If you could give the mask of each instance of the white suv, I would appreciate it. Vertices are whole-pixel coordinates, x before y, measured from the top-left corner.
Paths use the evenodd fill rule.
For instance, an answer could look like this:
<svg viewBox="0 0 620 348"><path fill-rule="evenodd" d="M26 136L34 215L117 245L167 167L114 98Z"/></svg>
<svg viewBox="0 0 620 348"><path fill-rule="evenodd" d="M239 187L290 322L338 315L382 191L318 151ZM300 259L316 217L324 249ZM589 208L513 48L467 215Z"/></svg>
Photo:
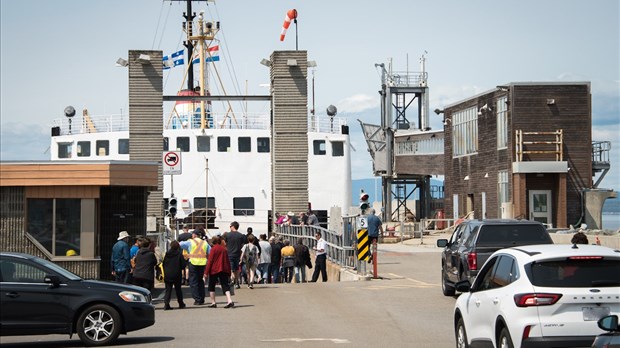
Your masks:
<svg viewBox="0 0 620 348"><path fill-rule="evenodd" d="M535 245L515 247L497 251L487 260L472 284L467 279L456 284L457 291L462 292L455 305L454 321L457 347L462 348L479 346L510 347L563 347L590 346L597 335L603 332L597 325L598 319L611 314L620 314L620 251L596 245Z"/></svg>

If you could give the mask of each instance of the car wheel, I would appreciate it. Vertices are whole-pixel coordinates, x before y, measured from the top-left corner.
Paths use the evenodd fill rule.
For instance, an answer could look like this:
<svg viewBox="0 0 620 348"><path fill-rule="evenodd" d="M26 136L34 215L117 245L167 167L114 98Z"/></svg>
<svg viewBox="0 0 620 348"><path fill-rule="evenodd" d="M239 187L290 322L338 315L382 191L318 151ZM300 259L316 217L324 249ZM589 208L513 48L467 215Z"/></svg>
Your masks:
<svg viewBox="0 0 620 348"><path fill-rule="evenodd" d="M87 346L98 346L107 345L115 341L119 335L122 326L120 314L113 308L107 305L100 304L89 307L83 311L79 317L77 324L77 333L82 342Z"/></svg>
<svg viewBox="0 0 620 348"><path fill-rule="evenodd" d="M455 294L455 288L447 283L447 278L444 271L442 269L442 291L445 296L454 296Z"/></svg>
<svg viewBox="0 0 620 348"><path fill-rule="evenodd" d="M464 319L460 318L457 324L455 332L456 340L456 348L468 348L467 337L467 336L463 320Z"/></svg>
<svg viewBox="0 0 620 348"><path fill-rule="evenodd" d="M498 342L498 347L501 348L512 348L514 347L509 333L507 328L503 328L500 333L499 339Z"/></svg>

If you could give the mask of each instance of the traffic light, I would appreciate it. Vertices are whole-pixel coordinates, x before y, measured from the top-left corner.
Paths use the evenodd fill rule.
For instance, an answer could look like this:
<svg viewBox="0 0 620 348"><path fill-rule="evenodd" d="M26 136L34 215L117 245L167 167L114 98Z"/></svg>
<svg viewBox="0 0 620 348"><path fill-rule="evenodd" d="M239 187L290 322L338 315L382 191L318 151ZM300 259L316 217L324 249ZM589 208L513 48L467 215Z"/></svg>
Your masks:
<svg viewBox="0 0 620 348"><path fill-rule="evenodd" d="M170 197L168 201L168 212L170 216L171 217L175 217L175 216L177 212L177 202L178 204L177 198L173 197Z"/></svg>
<svg viewBox="0 0 620 348"><path fill-rule="evenodd" d="M369 207L369 201L368 203L369 196L368 194L364 192L363 188L361 191L360 198L360 202L359 207L362 215L363 214L364 214L366 209L370 208Z"/></svg>

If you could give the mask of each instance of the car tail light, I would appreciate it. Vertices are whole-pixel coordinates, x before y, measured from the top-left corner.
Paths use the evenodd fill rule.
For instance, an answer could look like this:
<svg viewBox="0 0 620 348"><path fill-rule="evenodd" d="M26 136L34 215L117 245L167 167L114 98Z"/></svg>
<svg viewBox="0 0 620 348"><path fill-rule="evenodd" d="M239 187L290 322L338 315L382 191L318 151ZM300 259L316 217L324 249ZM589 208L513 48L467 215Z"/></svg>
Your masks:
<svg viewBox="0 0 620 348"><path fill-rule="evenodd" d="M600 260L604 258L601 256L572 256L567 258L569 259L567 260Z"/></svg>
<svg viewBox="0 0 620 348"><path fill-rule="evenodd" d="M476 252L472 252L467 255L467 259L469 270L477 270L477 254Z"/></svg>
<svg viewBox="0 0 620 348"><path fill-rule="evenodd" d="M546 293L527 293L521 294L514 295L514 299L515 303L518 307L541 306L552 305L556 303L562 296L562 294Z"/></svg>

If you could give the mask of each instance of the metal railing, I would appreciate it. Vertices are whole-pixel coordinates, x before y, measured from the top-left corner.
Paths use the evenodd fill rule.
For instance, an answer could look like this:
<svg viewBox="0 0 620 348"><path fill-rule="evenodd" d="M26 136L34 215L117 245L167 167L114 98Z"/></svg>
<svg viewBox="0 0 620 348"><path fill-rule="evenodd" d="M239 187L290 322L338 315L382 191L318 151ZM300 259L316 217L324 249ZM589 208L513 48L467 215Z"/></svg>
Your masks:
<svg viewBox="0 0 620 348"><path fill-rule="evenodd" d="M610 161L609 157L609 153L611 149L611 141L592 141L592 161L602 163L609 163Z"/></svg>

